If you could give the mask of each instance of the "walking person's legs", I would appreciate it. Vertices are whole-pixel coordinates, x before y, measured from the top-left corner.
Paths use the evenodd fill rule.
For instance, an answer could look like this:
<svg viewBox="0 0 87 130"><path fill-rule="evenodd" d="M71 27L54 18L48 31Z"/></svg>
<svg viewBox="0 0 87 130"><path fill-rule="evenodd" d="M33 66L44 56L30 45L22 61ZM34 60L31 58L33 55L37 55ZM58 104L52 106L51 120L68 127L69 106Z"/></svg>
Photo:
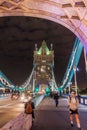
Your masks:
<svg viewBox="0 0 87 130"><path fill-rule="evenodd" d="M72 128L73 126L73 114L70 114L70 121Z"/></svg>
<svg viewBox="0 0 87 130"><path fill-rule="evenodd" d="M70 121L72 128L73 126L73 114L74 116L73 110L69 109L70 117Z"/></svg>
<svg viewBox="0 0 87 130"><path fill-rule="evenodd" d="M55 107L56 105L56 99L54 99L55 103Z"/></svg>
<svg viewBox="0 0 87 130"><path fill-rule="evenodd" d="M80 121L79 116L79 114L75 114L76 122L79 129L81 129Z"/></svg>
<svg viewBox="0 0 87 130"><path fill-rule="evenodd" d="M58 101L59 100L55 99L56 108L58 105Z"/></svg>
<svg viewBox="0 0 87 130"><path fill-rule="evenodd" d="M56 108L58 104L58 100L56 100Z"/></svg>

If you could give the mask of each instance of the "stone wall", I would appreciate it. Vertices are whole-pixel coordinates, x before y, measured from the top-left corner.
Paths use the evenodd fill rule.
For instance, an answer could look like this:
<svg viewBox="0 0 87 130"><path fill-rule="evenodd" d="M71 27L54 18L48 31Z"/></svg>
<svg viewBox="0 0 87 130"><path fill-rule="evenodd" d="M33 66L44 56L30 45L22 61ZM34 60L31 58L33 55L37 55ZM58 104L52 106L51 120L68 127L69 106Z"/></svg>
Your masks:
<svg viewBox="0 0 87 130"><path fill-rule="evenodd" d="M1 130L30 130L30 129L32 125L32 115L30 114L21 113L18 117L10 121L0 129Z"/></svg>

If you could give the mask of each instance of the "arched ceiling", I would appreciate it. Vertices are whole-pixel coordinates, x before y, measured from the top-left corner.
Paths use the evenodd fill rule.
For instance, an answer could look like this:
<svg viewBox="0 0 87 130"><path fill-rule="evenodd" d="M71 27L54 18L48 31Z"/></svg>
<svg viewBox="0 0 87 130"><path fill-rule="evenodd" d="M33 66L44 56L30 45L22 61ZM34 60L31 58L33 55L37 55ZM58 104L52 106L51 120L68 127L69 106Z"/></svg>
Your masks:
<svg viewBox="0 0 87 130"><path fill-rule="evenodd" d="M71 36L72 34L70 32L66 33L65 29L58 25L58 27L57 28L57 23L54 27L53 23L49 23L42 20L32 19L29 19L25 17L22 18L20 17L19 18L15 17L14 18L10 17L11 18L0 18L0 32L1 30L0 37L0 62L4 60L2 66L6 66L2 69L8 72L8 73L7 77L11 77L9 75L14 78L15 76L15 81L21 79L20 83L21 82L23 82L22 77L25 73L21 72L26 68L27 72L30 67L29 59L31 61L30 55L33 49L29 52L30 46L28 43L30 42L30 43L35 43L39 41L40 45L43 39L46 39L47 43L51 44L52 40L54 44L54 48L58 48L58 46L61 46L59 50L57 49L55 52L57 56L55 59L56 59L56 63L57 63L55 68L59 68L58 73L60 72L61 76L61 80L65 70L64 66L60 66L62 65L67 65L68 59L71 52L70 46L73 46L73 42L75 38L75 35ZM79 38L83 43L86 49L87 39L87 0L0 0L0 17L10 16L28 16L46 19L53 21L62 25L66 27L70 30L76 35L79 37ZM64 44L62 43L70 43L66 45L69 51L66 50ZM41 26L41 28L35 26L39 25L39 21ZM63 33L65 38L62 38L62 31ZM33 42L31 39L33 36L34 33L34 37ZM16 56L18 58L18 56L22 58L17 59L16 60ZM11 74L9 74L9 68L11 70ZM26 60L27 58L27 65L25 65ZM32 37L31 35L32 29L33 30ZM39 38L38 32L41 34ZM60 59L58 58L59 54L61 57ZM12 64L14 64L15 68L13 68ZM19 77L19 73L21 74L21 78ZM54 39L57 39L57 37L61 38L57 40ZM70 37L72 37L70 42L69 36ZM23 38L25 37L24 42L23 44ZM14 75L13 70L14 70L16 74ZM58 34L58 33L61 29L60 34ZM63 73L61 73L61 70L63 70ZM26 30L26 28L28 33L27 35ZM83 75L79 80L82 79ZM33 48L35 47L31 44ZM60 53L62 49L62 53L60 54ZM21 67L20 72L19 71L19 67L20 69ZM28 30L27 26L28 27L30 28ZM84 60L84 57L81 58ZM0 69L2 70L1 67L0 65ZM27 25L31 23L29 26ZM52 36L51 32L53 32ZM26 44L24 47L24 43ZM12 44L12 48L10 48L11 46ZM23 61L23 57L24 55L24 59ZM61 61L63 62L65 63L61 63ZM56 31L53 30L56 29ZM59 40L63 39L62 40L62 41ZM6 44L3 43L7 42L6 43ZM28 46L28 48L25 47ZM34 24L33 21L33 20L34 20ZM32 69L32 64L31 67Z"/></svg>
<svg viewBox="0 0 87 130"><path fill-rule="evenodd" d="M79 38L83 43L86 49L87 49L86 45L87 43L87 0L0 0L0 15L1 17L6 16L30 16L42 18L48 19L52 21L54 21L61 24L71 30L74 34L78 36Z"/></svg>
<svg viewBox="0 0 87 130"><path fill-rule="evenodd" d="M39 18L27 17L21 17L14 16L16 17L0 17L0 69L9 79L15 83L19 84L24 82L29 75L32 69L33 65L33 53L35 46L36 42L38 48L40 47L43 40L45 40L50 50L50 44L53 43L53 46L55 58L54 57L55 70L54 68L56 78L58 81L59 82L61 81L65 72L68 62L72 49L76 36L69 30L63 26L61 26L61 25L51 21ZM84 62L84 57L83 60Z"/></svg>

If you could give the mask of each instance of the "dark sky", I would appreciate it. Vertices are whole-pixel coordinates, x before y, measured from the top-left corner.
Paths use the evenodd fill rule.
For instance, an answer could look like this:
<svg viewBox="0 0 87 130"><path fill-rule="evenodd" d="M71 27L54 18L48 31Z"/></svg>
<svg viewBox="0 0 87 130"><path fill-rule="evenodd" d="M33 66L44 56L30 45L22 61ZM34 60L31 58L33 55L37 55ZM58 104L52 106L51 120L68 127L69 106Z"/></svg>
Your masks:
<svg viewBox="0 0 87 130"><path fill-rule="evenodd" d="M70 31L66 28L56 23L46 20L36 18L26 17L2 17L4 18L0 18L0 69L15 85L19 85L23 83L27 78L29 76L33 66L33 54L34 46L37 42L37 44L39 48L43 40L46 40L48 47L50 47L50 44L53 43L53 47L55 52L55 66L54 70L57 82L58 83L60 83L64 75L68 62L76 36ZM77 78L80 89L82 87L86 87L87 81L86 83L87 76L86 78L85 68L84 59L83 52L79 62L79 66L78 66L80 70L77 74Z"/></svg>

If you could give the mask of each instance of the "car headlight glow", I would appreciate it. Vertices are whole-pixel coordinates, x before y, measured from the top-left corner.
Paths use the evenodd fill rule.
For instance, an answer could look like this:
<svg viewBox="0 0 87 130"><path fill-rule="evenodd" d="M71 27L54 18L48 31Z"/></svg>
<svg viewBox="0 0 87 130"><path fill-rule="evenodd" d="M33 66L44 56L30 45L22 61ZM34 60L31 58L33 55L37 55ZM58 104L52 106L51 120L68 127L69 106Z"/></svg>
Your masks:
<svg viewBox="0 0 87 130"><path fill-rule="evenodd" d="M24 96L23 97L22 95L21 100L24 100Z"/></svg>

